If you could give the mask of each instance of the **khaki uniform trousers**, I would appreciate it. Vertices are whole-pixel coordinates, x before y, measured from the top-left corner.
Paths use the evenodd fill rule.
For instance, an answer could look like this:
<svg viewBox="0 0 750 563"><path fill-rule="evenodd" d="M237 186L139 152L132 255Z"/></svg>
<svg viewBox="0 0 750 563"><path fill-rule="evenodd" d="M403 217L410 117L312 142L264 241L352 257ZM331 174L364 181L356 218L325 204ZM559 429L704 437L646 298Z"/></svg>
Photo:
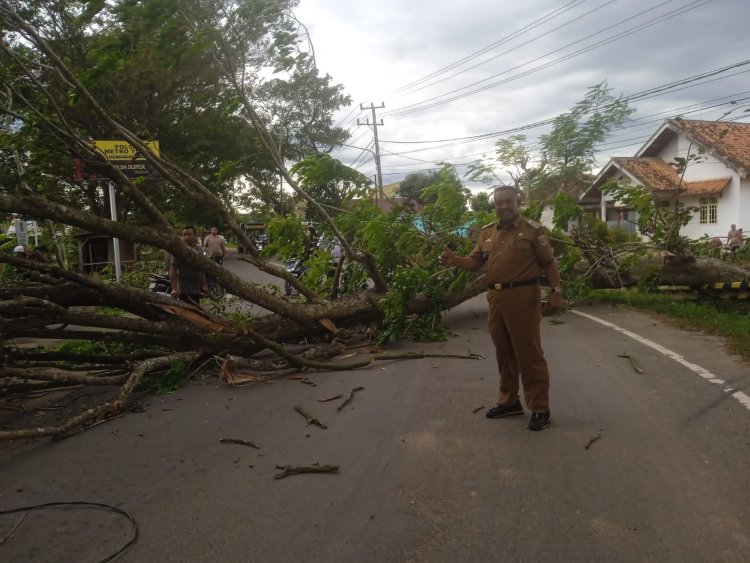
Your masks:
<svg viewBox="0 0 750 563"><path fill-rule="evenodd" d="M499 398L498 403L504 405L515 403L519 397L519 375L523 385L524 396L527 407L533 412L543 412L549 410L549 371L541 345L540 327L541 317L541 295L540 288L536 283L529 286L499 290L488 289L487 296L489 305L488 328L496 350L497 363L500 376Z"/></svg>

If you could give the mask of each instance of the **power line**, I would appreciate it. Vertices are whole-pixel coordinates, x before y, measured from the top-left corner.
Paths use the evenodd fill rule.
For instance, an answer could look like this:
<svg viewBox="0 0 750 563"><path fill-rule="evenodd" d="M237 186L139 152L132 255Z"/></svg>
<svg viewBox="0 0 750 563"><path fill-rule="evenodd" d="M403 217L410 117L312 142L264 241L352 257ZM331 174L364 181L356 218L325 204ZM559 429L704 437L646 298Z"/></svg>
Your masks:
<svg viewBox="0 0 750 563"><path fill-rule="evenodd" d="M460 66L464 63L474 59L491 50L498 46L503 44L542 24L583 3L588 0L573 0L567 4L547 14L518 30L513 32L485 47L455 62L432 73L414 81L396 89L393 93L399 93L413 87Z"/></svg>
<svg viewBox="0 0 750 563"><path fill-rule="evenodd" d="M468 85L422 101L398 108L388 114L399 115L440 105L474 94L548 67L593 49L620 38L623 33L639 31L638 27L646 24L640 24L621 33L621 36L616 36L605 41L596 43L576 52L564 56L534 68L515 75L503 80L430 105L418 107L422 104L440 99L473 87L503 75L522 68L566 49L639 17L674 1L675 0L664 0L663 2L626 18L586 36L535 58L478 81L473 82ZM708 2L713 0L693 0L693 3L704 1ZM659 18L647 21L659 23ZM666 14L671 14L675 11Z"/></svg>
<svg viewBox="0 0 750 563"><path fill-rule="evenodd" d="M627 21L672 1L667 0L654 7L644 11L601 30L546 54L461 88L399 108L385 114L391 116L399 116L419 112L470 96L540 71L623 38L627 36L707 4L715 0L695 0L676 9L603 40L528 70L501 80L461 94L457 93L517 69L521 68L573 45L602 33ZM452 94L458 94L448 98Z"/></svg>
<svg viewBox="0 0 750 563"><path fill-rule="evenodd" d="M707 71L703 73L683 78L645 90L623 96L627 100L642 100L664 94L674 89L678 91L686 88L708 77L713 77L728 71L750 65L750 58L730 65ZM497 136L506 135L549 124L553 122L555 118L551 118L504 130L462 137L432 140L412 141L399 141L382 139L380 143L389 144L417 144L459 142L470 142ZM735 73L720 79L731 77L742 73ZM719 79L715 79L707 82L712 82ZM676 88L681 85L684 88Z"/></svg>
<svg viewBox="0 0 750 563"><path fill-rule="evenodd" d="M502 52L469 67L420 87L412 90L406 93L411 94L429 87L433 86L484 65L503 56L530 44L537 40L580 20L584 17L596 12L617 1L618 0L609 0L609 1L583 14L539 35L534 38ZM674 0L667 0L670 2Z"/></svg>

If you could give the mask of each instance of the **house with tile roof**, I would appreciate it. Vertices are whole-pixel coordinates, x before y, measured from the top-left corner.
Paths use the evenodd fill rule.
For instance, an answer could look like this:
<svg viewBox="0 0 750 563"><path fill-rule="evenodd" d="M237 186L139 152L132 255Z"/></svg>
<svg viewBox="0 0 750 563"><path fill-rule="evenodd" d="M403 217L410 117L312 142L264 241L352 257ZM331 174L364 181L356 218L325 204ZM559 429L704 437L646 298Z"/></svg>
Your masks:
<svg viewBox="0 0 750 563"><path fill-rule="evenodd" d="M682 235L695 240L704 236L725 238L732 224L750 231L750 123L667 119L633 157L614 157L604 166L589 189L581 197L580 202L585 209L605 221L611 227L619 227L635 233L637 218L636 213L600 190L608 182L615 181L623 185L642 185L650 190L657 205L670 205L676 197L680 204L698 209L691 220L681 231ZM688 161L682 175L675 163Z"/></svg>

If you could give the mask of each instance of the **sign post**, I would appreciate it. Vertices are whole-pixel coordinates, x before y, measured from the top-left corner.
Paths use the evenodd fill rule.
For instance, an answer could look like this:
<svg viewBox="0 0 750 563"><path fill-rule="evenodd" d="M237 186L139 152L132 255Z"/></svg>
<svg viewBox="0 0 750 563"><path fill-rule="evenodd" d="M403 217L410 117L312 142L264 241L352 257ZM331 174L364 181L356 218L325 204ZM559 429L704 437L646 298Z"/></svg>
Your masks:
<svg viewBox="0 0 750 563"><path fill-rule="evenodd" d="M16 240L17 238L17 244L26 247L28 244L28 237L27 222L22 219L16 219L14 221Z"/></svg>
<svg viewBox="0 0 750 563"><path fill-rule="evenodd" d="M120 249L119 238L114 237L112 238L113 244L113 256L115 268L115 273L116 281L120 282L121 276L121 268ZM117 220L116 199L115 184L111 180L108 184L109 188L109 197L110 203L111 219L116 222Z"/></svg>
<svg viewBox="0 0 750 563"><path fill-rule="evenodd" d="M96 148L110 163L113 167L119 170L130 179L142 177L158 177L158 172L154 170L151 164L143 155L138 153L134 147L126 141L112 140L95 140L94 144ZM121 263L119 238L113 236L113 255L116 280L121 281ZM97 175L82 161L77 161L76 172L76 179L96 179ZM115 183L111 179L108 183L111 219L117 222L117 215ZM144 142L148 149L158 156L160 152L159 141L153 140Z"/></svg>

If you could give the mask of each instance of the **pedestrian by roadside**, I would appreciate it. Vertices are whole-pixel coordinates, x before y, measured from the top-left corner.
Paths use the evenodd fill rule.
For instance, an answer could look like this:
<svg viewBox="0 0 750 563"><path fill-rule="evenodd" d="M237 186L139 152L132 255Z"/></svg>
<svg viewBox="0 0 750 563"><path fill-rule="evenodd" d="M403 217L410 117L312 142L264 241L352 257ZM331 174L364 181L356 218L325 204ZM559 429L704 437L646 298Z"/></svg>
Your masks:
<svg viewBox="0 0 750 563"><path fill-rule="evenodd" d="M496 405L486 411L487 418L501 418L524 413L519 396L521 380L526 404L532 413L529 425L530 430L537 431L548 428L551 418L549 403L549 369L542 349L540 332L541 314L540 275L544 273L552 289L549 298L550 309L559 309L561 305L560 279L546 230L536 223L519 215L519 194L513 186L500 186L494 190L494 206L498 221L483 227L474 248L468 256L458 256L446 247L439 256L444 264L474 271L487 264L488 329L496 349L496 359L500 377L499 396Z"/></svg>
<svg viewBox="0 0 750 563"><path fill-rule="evenodd" d="M204 253L213 260L220 264L223 264L223 260L226 254L226 241L224 237L219 234L217 227L212 227L209 234L204 237L203 244Z"/></svg>
<svg viewBox="0 0 750 563"><path fill-rule="evenodd" d="M735 252L741 246L743 242L744 233L742 228L738 228L733 224L728 234L728 240L727 244L728 248L731 252Z"/></svg>
<svg viewBox="0 0 750 563"><path fill-rule="evenodd" d="M191 265L183 263L176 257L172 256L170 260L170 279L172 286L172 295L183 301L197 305L199 304L202 293L207 293L208 289L205 275L202 271ZM181 235L184 242L197 254L203 253L198 243L194 226L185 226L182 231Z"/></svg>

